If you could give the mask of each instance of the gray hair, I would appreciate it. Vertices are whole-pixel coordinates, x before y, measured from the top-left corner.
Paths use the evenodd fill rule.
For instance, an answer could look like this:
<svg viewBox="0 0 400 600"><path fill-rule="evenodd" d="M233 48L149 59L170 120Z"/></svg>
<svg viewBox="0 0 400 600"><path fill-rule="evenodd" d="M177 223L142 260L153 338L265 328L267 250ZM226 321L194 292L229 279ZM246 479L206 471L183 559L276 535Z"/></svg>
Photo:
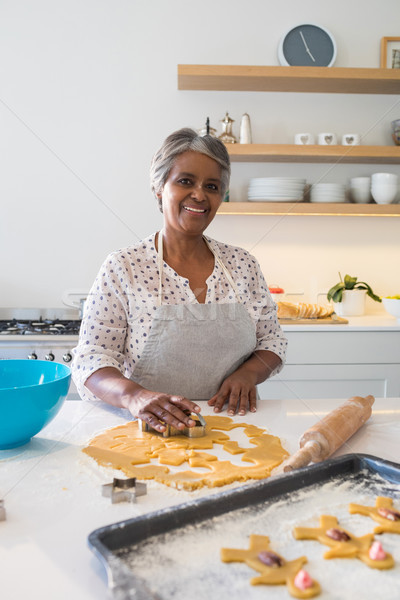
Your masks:
<svg viewBox="0 0 400 600"><path fill-rule="evenodd" d="M197 152L205 155L216 161L221 166L221 198L223 199L228 188L230 179L230 162L229 155L225 146L220 140L210 135L200 136L193 130L189 128L183 128L174 132L168 136L160 148L153 157L150 170L150 180L152 192L158 200L161 213L162 211L162 205L161 200L157 195L161 193L177 157L183 153L189 151Z"/></svg>

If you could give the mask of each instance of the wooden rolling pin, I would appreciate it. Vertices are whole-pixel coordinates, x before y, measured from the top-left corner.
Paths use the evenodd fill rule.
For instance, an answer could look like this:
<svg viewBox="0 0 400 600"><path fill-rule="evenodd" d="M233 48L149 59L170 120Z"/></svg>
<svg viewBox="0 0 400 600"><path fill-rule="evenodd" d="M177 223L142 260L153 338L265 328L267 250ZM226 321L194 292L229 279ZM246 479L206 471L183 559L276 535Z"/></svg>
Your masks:
<svg viewBox="0 0 400 600"><path fill-rule="evenodd" d="M370 395L366 397L352 397L339 407L331 412L325 417L305 432L300 439L300 450L288 459L283 466L283 471L287 472L307 465L311 462L320 462L326 459L347 441L370 417L372 410L372 406L376 398Z"/></svg>

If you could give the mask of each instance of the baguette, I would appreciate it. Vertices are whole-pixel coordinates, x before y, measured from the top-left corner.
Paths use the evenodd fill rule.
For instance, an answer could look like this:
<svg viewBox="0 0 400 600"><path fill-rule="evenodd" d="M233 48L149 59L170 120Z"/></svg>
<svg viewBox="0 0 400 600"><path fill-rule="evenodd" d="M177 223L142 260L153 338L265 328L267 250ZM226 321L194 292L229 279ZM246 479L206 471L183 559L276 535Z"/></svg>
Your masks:
<svg viewBox="0 0 400 600"><path fill-rule="evenodd" d="M333 314L334 310L331 306L325 306L317 304L302 302L298 303L284 302L277 302L277 317L283 319L303 319L326 318Z"/></svg>

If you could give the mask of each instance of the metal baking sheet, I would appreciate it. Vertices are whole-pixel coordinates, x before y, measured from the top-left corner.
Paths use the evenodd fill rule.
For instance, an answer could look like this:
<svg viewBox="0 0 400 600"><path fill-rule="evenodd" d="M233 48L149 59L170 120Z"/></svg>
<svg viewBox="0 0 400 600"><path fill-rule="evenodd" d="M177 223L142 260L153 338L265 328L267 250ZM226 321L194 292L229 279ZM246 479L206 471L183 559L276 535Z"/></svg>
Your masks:
<svg viewBox="0 0 400 600"><path fill-rule="evenodd" d="M298 525L311 518L316 526L321 512L318 500L326 507L325 514L332 514L340 506L344 516L349 502L373 505L376 495L389 495L398 503L400 496L400 465L374 456L350 454L284 474L198 499L95 530L88 537L89 546L106 567L109 587L115 600L169 600L227 598L233 600L245 597L249 599L267 598L290 598L285 586L250 586L249 579L256 574L243 564L222 564L219 559L220 547L247 548L250 533L270 536L272 549L289 559L302 555L309 557L309 570L321 569L319 556L327 549L316 542L293 542L291 531L293 523ZM387 586L385 598L398 598L400 593L400 567L398 563L391 573L370 571L367 578L361 576L361 580L370 579L371 598L376 598L375 583L383 594ZM365 573L368 568L358 560L342 559L325 563L341 563L342 571L329 575L332 582L352 576L359 570ZM350 528L358 520L353 516L348 516L352 521L340 524L358 536L371 532L374 525L370 519L359 516L359 533ZM355 591L335 593L326 588L321 577L323 592L320 599L350 599ZM388 549L400 563L400 536L386 534L391 540ZM366 600L370 595L367 591L359 596ZM324 576L329 567L324 564ZM346 565L343 575L344 562L354 565Z"/></svg>

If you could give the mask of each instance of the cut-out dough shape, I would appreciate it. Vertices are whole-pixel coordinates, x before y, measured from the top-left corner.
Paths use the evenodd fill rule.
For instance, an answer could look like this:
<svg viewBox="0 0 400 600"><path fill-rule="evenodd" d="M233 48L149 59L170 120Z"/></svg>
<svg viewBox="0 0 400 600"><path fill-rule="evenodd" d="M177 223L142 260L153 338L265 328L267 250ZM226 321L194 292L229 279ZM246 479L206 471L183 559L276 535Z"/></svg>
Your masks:
<svg viewBox="0 0 400 600"><path fill-rule="evenodd" d="M296 527L293 532L295 539L299 540L306 539L317 540L321 543L332 547L322 556L326 559L339 558L358 558L370 567L380 569L388 569L394 567L394 558L387 552L384 560L374 560L370 558L369 553L370 548L374 540L373 534L368 534L361 537L356 537L344 529L338 526L337 517L324 515L320 517L320 527L316 528ZM338 531L344 537L348 536L347 540L334 539L326 533L331 529Z"/></svg>
<svg viewBox="0 0 400 600"><path fill-rule="evenodd" d="M165 438L155 433L142 432L138 427L137 422L131 422L108 430L95 437L83 451L104 466L109 466L122 471L129 477L135 477L140 480L153 479L161 483L181 489L192 490L205 486L212 487L222 486L238 481L268 478L273 469L279 465L288 457L288 453L282 446L279 438L265 433L264 429L244 423L235 423L230 417L216 416L206 416L206 435L199 438L191 438L181 435ZM242 467L227 461L218 460L216 456L203 451L213 448L214 444L220 444L225 451L231 454L241 454ZM223 431L228 431L241 427L253 446L249 448L242 448ZM190 467L207 469L207 472L197 472L188 470L172 473L167 466L179 466L187 463ZM151 460L158 460L158 464L152 464Z"/></svg>
<svg viewBox="0 0 400 600"><path fill-rule="evenodd" d="M377 497L375 507L365 506L352 503L349 506L349 512L352 514L359 514L368 516L378 523L379 523L379 526L374 528L374 534L389 533L395 533L400 534L400 511L393 508L393 500L388 497Z"/></svg>
<svg viewBox="0 0 400 600"><path fill-rule="evenodd" d="M311 598L319 594L321 590L318 582L313 581L312 586L304 590L297 587L294 582L296 575L307 561L305 556L300 557L291 561L287 561L282 557L270 548L270 541L268 536L254 535L250 535L249 549L245 550L228 548L221 548L221 560L224 562L243 562L260 574L260 576L252 578L249 582L253 585L263 584L268 585L273 585L286 584L288 590L292 596L302 599L307 598ZM270 566L260 560L259 554L263 552L270 552L278 558L280 565Z"/></svg>

